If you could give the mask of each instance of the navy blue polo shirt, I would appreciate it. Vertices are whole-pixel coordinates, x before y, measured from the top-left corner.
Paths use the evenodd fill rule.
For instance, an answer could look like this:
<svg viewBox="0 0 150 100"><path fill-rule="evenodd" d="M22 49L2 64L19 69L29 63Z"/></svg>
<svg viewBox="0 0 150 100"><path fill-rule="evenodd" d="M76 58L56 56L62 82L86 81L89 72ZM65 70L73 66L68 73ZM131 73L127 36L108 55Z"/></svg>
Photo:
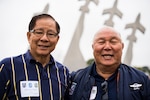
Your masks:
<svg viewBox="0 0 150 100"><path fill-rule="evenodd" d="M111 77L110 76L108 80L105 81L107 81L108 85L107 89L108 87L108 100L117 100L117 75L118 71L116 71ZM102 97L102 93L104 92L101 86L101 82L102 84L105 80L104 78L99 75L98 74L96 71L96 67L94 66L91 74L95 79L95 86L97 86L97 91L96 98L93 100L102 100L101 97Z"/></svg>
<svg viewBox="0 0 150 100"><path fill-rule="evenodd" d="M51 55L50 58L50 62L44 67L43 68L42 64L34 60L31 55L29 51L25 52L27 53L15 57L3 59L0 63L0 100L4 99L3 98L11 100L54 100L61 100L64 96L66 88L68 84L69 72L67 68L58 62L54 60L54 59ZM23 96L22 98L22 95L24 91L22 93L22 83L24 87L25 87L29 85L30 87L34 86L38 87L38 92L39 92L38 96ZM39 84L32 84L32 81L34 81L38 83Z"/></svg>

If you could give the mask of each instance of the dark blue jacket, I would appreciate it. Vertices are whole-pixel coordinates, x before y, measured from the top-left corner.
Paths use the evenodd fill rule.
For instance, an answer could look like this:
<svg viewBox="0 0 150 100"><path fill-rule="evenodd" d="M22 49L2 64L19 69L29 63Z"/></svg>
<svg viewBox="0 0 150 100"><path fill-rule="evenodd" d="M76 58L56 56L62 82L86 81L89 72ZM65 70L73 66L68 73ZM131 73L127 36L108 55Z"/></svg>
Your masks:
<svg viewBox="0 0 150 100"><path fill-rule="evenodd" d="M117 97L118 95L118 100L150 100L150 81L149 77L142 72L138 70L124 64L121 64L118 69L119 76L118 85L118 92ZM71 79L72 81L69 90L69 100L89 100L91 91L92 88L95 83L95 80L93 76L91 76L91 73L92 69L95 65L95 63L94 63L88 67L84 69L81 69L76 72L73 72L71 75ZM140 85L142 86L139 86Z"/></svg>

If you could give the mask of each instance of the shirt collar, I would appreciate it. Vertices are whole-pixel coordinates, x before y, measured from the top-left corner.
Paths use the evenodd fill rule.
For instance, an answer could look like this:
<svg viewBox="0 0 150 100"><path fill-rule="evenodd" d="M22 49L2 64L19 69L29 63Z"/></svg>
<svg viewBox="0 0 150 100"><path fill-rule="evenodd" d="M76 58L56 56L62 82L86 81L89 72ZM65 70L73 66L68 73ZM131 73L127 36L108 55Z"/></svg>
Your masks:
<svg viewBox="0 0 150 100"><path fill-rule="evenodd" d="M97 79L101 78L99 79L103 80L103 78L98 74L96 70L96 67L95 62L92 67L93 67L92 70L91 75ZM110 76L108 80L111 80L117 76L118 70L118 68L115 73L111 76Z"/></svg>
<svg viewBox="0 0 150 100"><path fill-rule="evenodd" d="M25 55L27 60L32 63L36 63L36 61L32 56L30 52L30 50L28 50ZM55 61L52 55L50 55L50 60L48 64L54 64L55 62Z"/></svg>

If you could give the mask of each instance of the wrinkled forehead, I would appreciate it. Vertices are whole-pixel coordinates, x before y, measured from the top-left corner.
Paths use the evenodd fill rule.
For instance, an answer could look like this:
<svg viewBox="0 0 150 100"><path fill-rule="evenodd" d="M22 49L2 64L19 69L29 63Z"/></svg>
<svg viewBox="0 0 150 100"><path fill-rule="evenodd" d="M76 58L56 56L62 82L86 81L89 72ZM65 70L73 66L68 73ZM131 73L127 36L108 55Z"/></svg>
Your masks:
<svg viewBox="0 0 150 100"><path fill-rule="evenodd" d="M121 36L120 33L111 28L107 27L106 28L100 29L94 36L93 41L94 41L100 38L116 38L120 40L121 40Z"/></svg>

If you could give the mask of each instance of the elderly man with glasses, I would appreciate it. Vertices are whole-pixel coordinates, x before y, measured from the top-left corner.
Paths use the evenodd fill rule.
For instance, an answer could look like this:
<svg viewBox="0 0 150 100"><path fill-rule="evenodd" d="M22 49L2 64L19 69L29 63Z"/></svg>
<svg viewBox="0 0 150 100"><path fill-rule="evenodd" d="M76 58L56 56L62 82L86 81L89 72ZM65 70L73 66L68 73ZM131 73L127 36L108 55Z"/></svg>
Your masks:
<svg viewBox="0 0 150 100"><path fill-rule="evenodd" d="M48 14L41 14L39 15L33 16L29 24L29 30L27 33L27 38L30 46L29 50L25 53L18 56L13 57L4 59L0 62L0 100L53 100L60 100L64 99L65 92L68 85L69 74L69 70L63 65L54 59L54 57L50 53L54 50L59 38L60 27L56 20L50 15Z"/></svg>

